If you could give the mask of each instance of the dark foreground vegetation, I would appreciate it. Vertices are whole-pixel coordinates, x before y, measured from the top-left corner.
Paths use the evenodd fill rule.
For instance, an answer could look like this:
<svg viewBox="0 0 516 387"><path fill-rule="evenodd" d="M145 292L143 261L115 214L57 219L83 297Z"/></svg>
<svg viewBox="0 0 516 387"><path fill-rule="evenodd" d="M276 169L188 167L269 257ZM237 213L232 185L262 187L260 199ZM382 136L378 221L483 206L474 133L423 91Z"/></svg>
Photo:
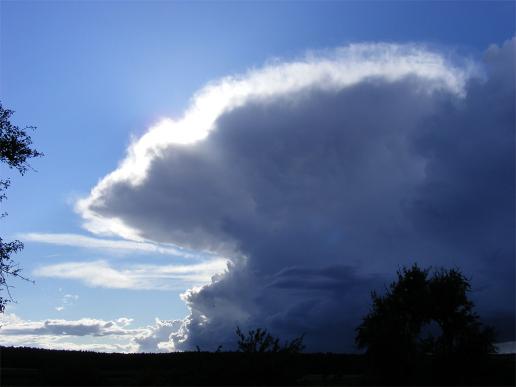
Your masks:
<svg viewBox="0 0 516 387"><path fill-rule="evenodd" d="M400 380L387 380L371 372L365 356L323 353L302 354L290 353L195 352L160 354L112 354L89 352L47 350L41 349L1 347L1 386L60 385L79 386L124 386L239 385L380 385L384 384L433 385L515 385L515 355L490 355L484 363L469 367L465 364L460 371L449 369L427 357L414 373Z"/></svg>

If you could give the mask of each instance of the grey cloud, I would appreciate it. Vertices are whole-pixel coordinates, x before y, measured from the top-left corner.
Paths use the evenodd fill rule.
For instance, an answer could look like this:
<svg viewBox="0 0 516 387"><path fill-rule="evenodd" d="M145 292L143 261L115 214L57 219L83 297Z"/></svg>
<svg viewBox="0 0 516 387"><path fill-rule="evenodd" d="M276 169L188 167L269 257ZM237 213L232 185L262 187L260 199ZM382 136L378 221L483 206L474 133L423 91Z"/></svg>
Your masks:
<svg viewBox="0 0 516 387"><path fill-rule="evenodd" d="M79 336L108 336L113 335L117 336L122 335L133 335L138 330L129 329L125 327L132 321L130 319L122 318L115 321L106 321L94 319L66 320L57 319L53 320L37 321L32 322L28 321L15 320L2 327L0 331L0 336L33 335Z"/></svg>
<svg viewBox="0 0 516 387"><path fill-rule="evenodd" d="M215 348L219 345L232 346L236 324L246 327L264 326L285 337L306 333L310 350L351 350L355 327L368 306L371 289L381 290L400 265L417 262L424 266L460 267L473 281L475 297L483 314L514 317L514 194L514 39L501 47L491 47L485 57L486 79L471 78L467 83L464 98L444 89L432 87L432 80L410 74L394 81L381 76L366 78L355 85L337 88L314 88L261 98L249 98L246 103L220 115L207 139L188 145L169 145L153 158L143 182L135 185L121 179L104 188L99 198L90 204L89 210L101 217L121 219L144 238L227 255L233 262L229 270L204 288L188 291L183 297L192 311L178 331L170 336L175 349Z"/></svg>

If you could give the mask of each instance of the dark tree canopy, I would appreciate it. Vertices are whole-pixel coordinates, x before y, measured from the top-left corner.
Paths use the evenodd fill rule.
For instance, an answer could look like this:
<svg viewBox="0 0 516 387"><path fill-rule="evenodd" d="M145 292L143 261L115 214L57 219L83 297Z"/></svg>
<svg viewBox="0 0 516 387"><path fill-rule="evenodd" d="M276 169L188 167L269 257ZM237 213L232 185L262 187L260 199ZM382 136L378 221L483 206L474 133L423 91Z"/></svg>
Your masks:
<svg viewBox="0 0 516 387"><path fill-rule="evenodd" d="M30 167L28 161L29 159L42 156L43 154L32 148L32 142L31 138L27 133L28 130L34 130L36 127L28 126L22 129L10 122L11 117L14 112L8 109L4 109L0 102L0 162L4 163L10 168L15 168L22 176ZM7 277L11 276L23 278L20 274L20 270L12 258L12 255L23 249L23 243L17 240L10 242L5 242L0 236L0 290L5 290L7 293L7 298L0 295L0 314L4 311L6 303L12 300L9 290L9 286L7 282ZM11 185L10 179L0 179L0 202L6 198L5 190ZM2 213L1 218L7 214Z"/></svg>
<svg viewBox="0 0 516 387"><path fill-rule="evenodd" d="M424 270L415 265L410 268L404 268L397 272L397 280L390 284L384 295L372 294L372 309L363 319L362 323L357 329L356 342L359 348L365 348L368 354L377 365L388 367L398 367L395 372L402 373L424 355L448 361L455 359L476 358L496 351L493 344L494 334L492 328L482 326L479 317L473 310L474 304L468 297L471 287L469 280L457 269L438 269L431 274L429 269Z"/></svg>

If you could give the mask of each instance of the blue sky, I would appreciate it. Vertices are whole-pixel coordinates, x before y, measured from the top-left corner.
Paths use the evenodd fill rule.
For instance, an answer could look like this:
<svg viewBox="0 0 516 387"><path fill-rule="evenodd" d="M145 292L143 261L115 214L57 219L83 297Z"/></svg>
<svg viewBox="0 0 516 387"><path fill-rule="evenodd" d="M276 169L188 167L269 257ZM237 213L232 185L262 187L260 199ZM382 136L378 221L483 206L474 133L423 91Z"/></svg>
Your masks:
<svg viewBox="0 0 516 387"><path fill-rule="evenodd" d="M351 43L380 42L399 44L421 43L447 55L479 62L490 44L500 45L514 36L515 2L234 2L52 1L3 1L0 5L0 97L4 106L16 111L13 121L20 126L35 125L34 144L46 156L31 163L37 171L14 177L3 207L10 215L1 222L2 237L23 239L29 233L48 234L78 234L98 239L83 227L84 219L73 209L77 199L86 197L99 180L118 166L132 140L141 137L147 129L163 118L181 116L196 92L209 82L228 75L241 74L269 63L294 60L310 52L323 53ZM15 256L27 275L36 280L36 285L15 281L14 295L18 303L7 306L7 311L24 320L39 321L47 319L77 320L87 318L109 321L125 317L134 319L133 326L139 327L154 323L154 319L182 319L189 311L179 296L192 284L170 281L168 290L141 290L142 284L120 289L88 284L78 279L38 276L41 267L69 262L104 262L112 267L125 268L144 264L156 266L197 264L204 261L171 253L137 252L132 248L88 248L52 243L42 243L25 238L25 251ZM157 238L145 238L159 242L172 242ZM112 240L120 237L99 236ZM87 341L89 337L72 339Z"/></svg>

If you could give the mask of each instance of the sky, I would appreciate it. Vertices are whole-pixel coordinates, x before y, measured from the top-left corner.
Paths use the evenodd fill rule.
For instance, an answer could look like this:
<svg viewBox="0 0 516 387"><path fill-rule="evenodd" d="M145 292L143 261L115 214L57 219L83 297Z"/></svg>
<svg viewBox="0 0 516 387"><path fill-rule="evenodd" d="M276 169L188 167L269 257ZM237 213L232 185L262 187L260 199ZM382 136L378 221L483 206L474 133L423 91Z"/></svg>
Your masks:
<svg viewBox="0 0 516 387"><path fill-rule="evenodd" d="M32 137L36 148L46 155L32 162L33 170L22 177L2 167L2 174L13 178L2 209L10 214L0 222L1 238L23 240L25 249L14 257L34 284L12 279L14 299L1 317L0 344L122 352L151 351L232 348L236 324L246 328L265 327L285 339L305 333L309 350L353 351L353 331L370 305L369 291L384 288L401 265L460 267L473 282L473 296L481 316L499 330L499 342L514 342L515 289L514 224L514 104L515 2L286 2L0 1L0 99L4 107L15 110L14 124L38 126Z"/></svg>

